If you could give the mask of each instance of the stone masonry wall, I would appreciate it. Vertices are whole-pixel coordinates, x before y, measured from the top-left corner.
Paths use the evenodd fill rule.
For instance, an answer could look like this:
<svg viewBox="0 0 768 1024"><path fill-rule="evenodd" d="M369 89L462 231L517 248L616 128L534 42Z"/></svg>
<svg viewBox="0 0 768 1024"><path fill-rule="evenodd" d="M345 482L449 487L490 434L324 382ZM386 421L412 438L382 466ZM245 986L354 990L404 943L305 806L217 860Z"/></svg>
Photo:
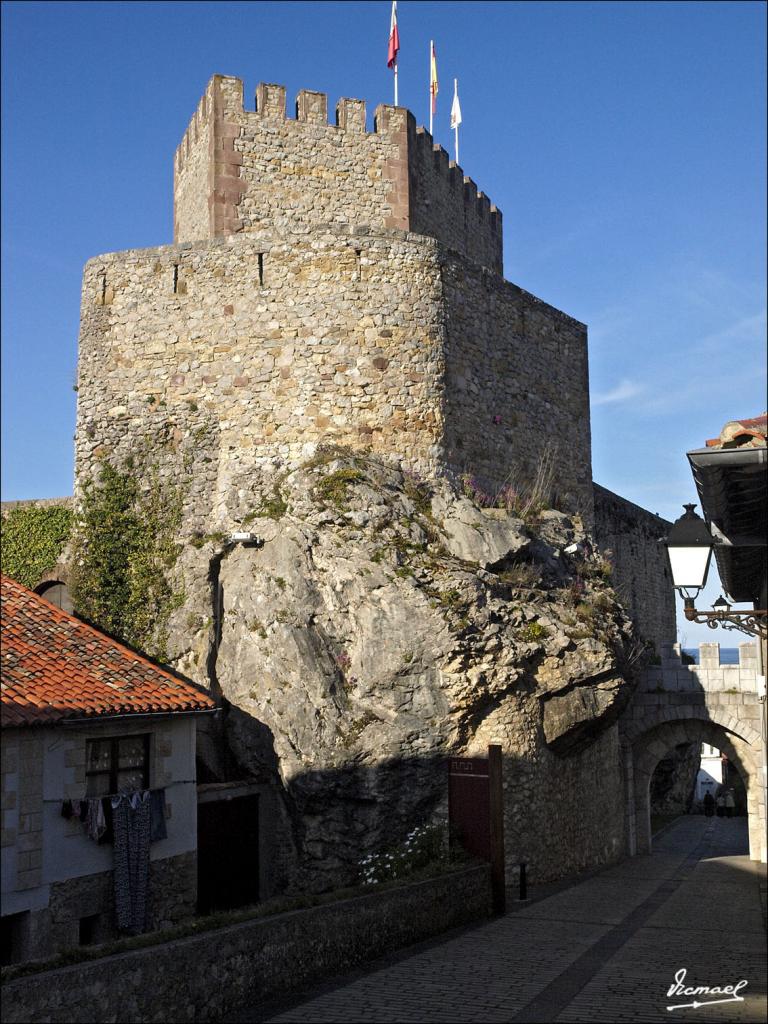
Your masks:
<svg viewBox="0 0 768 1024"><path fill-rule="evenodd" d="M176 154L174 164L175 242L195 241L237 232L303 226L306 231L330 223L353 224L408 229L407 155L405 141L406 110L381 106L376 113L376 132L366 133L365 103L343 98L337 108L337 126L327 123L327 96L303 90L297 98L296 119L287 118L285 87L261 83L257 91L257 111L244 111L241 79L213 76Z"/></svg>
<svg viewBox="0 0 768 1024"><path fill-rule="evenodd" d="M240 1008L279 993L286 993L375 957L491 914L489 868L484 864L433 879L311 909L262 918L158 945L3 982L3 1020L9 1024L34 1020L65 1022L116 1020L142 1022L176 1020L195 1022L220 1020Z"/></svg>
<svg viewBox="0 0 768 1024"><path fill-rule="evenodd" d="M601 486L595 484L595 536L600 547L604 552L611 551L610 558L613 565L613 581L617 594L635 623L640 635L653 643L657 654L661 655L662 645L675 642L676 632L675 599L665 549L658 539L666 536L671 524L664 520Z"/></svg>
<svg viewBox="0 0 768 1024"><path fill-rule="evenodd" d="M50 888L49 906L36 914L45 918L45 926L36 930L41 937L47 933L47 943L43 947L28 950L29 958L55 954L78 946L79 920L85 917L95 917L93 940L97 942L108 942L118 937L114 907L114 875L109 871L53 883ZM150 861L148 890L148 930L168 928L194 914L197 888L197 854L193 851L173 857Z"/></svg>
<svg viewBox="0 0 768 1024"><path fill-rule="evenodd" d="M585 749L567 757L557 756L543 744L537 744L519 734L505 737L504 786L505 853L509 886L516 882L516 866L526 862L529 881L539 884L618 861L626 853L624 834L624 794L621 776L618 725L613 724ZM535 735L534 721L529 721L529 727Z"/></svg>
<svg viewBox="0 0 768 1024"><path fill-rule="evenodd" d="M188 247L132 251L90 260L84 275L80 345L76 475L90 474L98 456L126 457L144 437L155 438L165 431L173 444L194 437L194 482L185 497L197 509L225 508L233 496L233 481L257 466L306 455L308 443L324 440L401 455L415 468L428 473L439 462L437 448L442 428L441 363L442 331L438 265L431 239L359 237L328 233L308 243L300 238L270 240L249 235ZM110 281L111 301L102 305L103 276ZM264 252L263 285L259 285L257 252Z"/></svg>
<svg viewBox="0 0 768 1024"><path fill-rule="evenodd" d="M416 128L413 118L409 118L408 129L410 230L440 239L446 246L501 275L503 271L502 232L502 214L477 187L441 146L434 144L431 134L423 128Z"/></svg>
<svg viewBox="0 0 768 1024"><path fill-rule="evenodd" d="M302 225L308 228L320 228L325 222L408 230L407 156L405 150L406 111L394 107L377 108L374 133L365 132L365 105L363 101L342 98L337 109L338 126L328 125L326 95L304 90L297 97L296 121L285 117L285 87L261 84L257 92L257 113L239 111L230 115L241 129L233 147L242 160L241 176L245 190L237 210L245 230Z"/></svg>
<svg viewBox="0 0 768 1024"><path fill-rule="evenodd" d="M220 138L214 134L220 127L220 120L215 118L216 90L215 85L216 79L212 79L175 154L174 161L174 239L178 241L204 239L212 236L212 212L214 204L213 185L213 173L215 158L215 147L221 145Z"/></svg>
<svg viewBox="0 0 768 1024"><path fill-rule="evenodd" d="M475 473L492 492L507 483L516 486L533 481L545 452L552 451L561 508L580 512L588 527L592 522L591 450L586 327L514 285L468 261L454 257L444 262L442 270L446 315L446 458L457 470Z"/></svg>
<svg viewBox="0 0 768 1024"><path fill-rule="evenodd" d="M722 751L735 766L746 786L751 859L766 861L766 843L765 758L765 738L762 726L765 696L765 676L758 673L757 647L752 643L739 646L738 665L720 663L718 643L699 644L700 664L684 664L680 644L665 644L661 651L661 664L648 667L643 671L638 687L620 722L623 743L631 767L628 811L629 849L646 853L651 846L648 818L648 784L656 766L672 747L680 743L709 743Z"/></svg>
<svg viewBox="0 0 768 1024"><path fill-rule="evenodd" d="M323 229L327 224L354 225L361 232L391 228L411 231L437 238L447 246L500 273L502 268L501 214L439 147L433 147L429 134L416 130L414 118L405 108L380 105L374 115L374 132L366 132L366 106L362 100L340 99L334 124L328 125L327 95L303 89L297 96L295 119L286 117L286 92L284 86L261 83L256 90L256 111L244 111L241 79L213 76L174 158L175 242L194 241L242 231Z"/></svg>
<svg viewBox="0 0 768 1024"><path fill-rule="evenodd" d="M20 733L15 730L5 730L2 747L2 840L4 889L17 890L33 889L41 884L43 864L43 743L41 729L30 729Z"/></svg>
<svg viewBox="0 0 768 1024"><path fill-rule="evenodd" d="M100 455L123 460L143 437L195 438L193 484L185 493L192 507L223 510L233 498L233 482L255 469L308 457L313 443L333 442L401 457L414 470L429 476L449 468L478 473L492 487L500 487L511 471L530 477L547 446L556 448L559 486L567 507L581 509L588 523L591 500L584 327L512 285L443 250L432 239L398 233L358 236L340 229L312 237L246 234L197 245L134 251L98 257L87 264L83 284L76 455L77 477L89 472Z"/></svg>

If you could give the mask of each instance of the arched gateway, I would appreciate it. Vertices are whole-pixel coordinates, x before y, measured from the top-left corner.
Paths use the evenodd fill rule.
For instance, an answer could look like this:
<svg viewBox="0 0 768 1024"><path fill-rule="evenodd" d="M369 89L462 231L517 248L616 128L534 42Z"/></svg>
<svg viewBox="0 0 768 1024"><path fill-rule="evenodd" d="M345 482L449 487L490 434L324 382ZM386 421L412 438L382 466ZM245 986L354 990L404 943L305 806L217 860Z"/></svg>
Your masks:
<svg viewBox="0 0 768 1024"><path fill-rule="evenodd" d="M650 782L657 764L676 744L709 743L724 752L741 775L746 790L749 821L750 859L766 861L765 781L761 767L765 762L765 744L762 722L764 696L758 692L757 664L753 659L754 646L742 646L739 665L720 665L717 644L704 644L700 666L682 664L678 645L670 645L664 652L662 666L647 671L620 725L627 811L627 851L631 856L651 851Z"/></svg>

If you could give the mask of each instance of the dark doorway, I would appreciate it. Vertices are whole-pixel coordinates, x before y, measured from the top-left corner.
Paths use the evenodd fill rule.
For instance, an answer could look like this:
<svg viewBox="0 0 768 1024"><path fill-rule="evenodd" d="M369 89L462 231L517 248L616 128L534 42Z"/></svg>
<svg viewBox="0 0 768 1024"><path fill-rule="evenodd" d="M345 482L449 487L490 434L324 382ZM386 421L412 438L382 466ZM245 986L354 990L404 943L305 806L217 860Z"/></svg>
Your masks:
<svg viewBox="0 0 768 1024"><path fill-rule="evenodd" d="M244 906L257 902L259 898L259 799L256 794L203 802L198 805L198 911L202 914Z"/></svg>
<svg viewBox="0 0 768 1024"><path fill-rule="evenodd" d="M63 582L57 580L55 581L48 581L40 585L36 588L35 592L57 607L69 614L73 614L73 604L71 596L67 587Z"/></svg>
<svg viewBox="0 0 768 1024"><path fill-rule="evenodd" d="M0 964L4 966L19 963L28 958L25 956L29 929L30 911L23 912L2 916L0 932Z"/></svg>

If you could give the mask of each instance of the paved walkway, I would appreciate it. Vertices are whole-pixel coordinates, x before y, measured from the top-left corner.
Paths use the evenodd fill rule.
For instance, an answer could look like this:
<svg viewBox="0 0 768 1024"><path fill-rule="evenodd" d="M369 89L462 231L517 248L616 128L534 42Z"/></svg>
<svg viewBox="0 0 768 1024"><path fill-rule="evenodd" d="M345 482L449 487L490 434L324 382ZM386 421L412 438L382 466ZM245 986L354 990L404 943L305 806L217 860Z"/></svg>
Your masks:
<svg viewBox="0 0 768 1024"><path fill-rule="evenodd" d="M758 891L761 871L744 853L747 847L746 819L684 817L658 840L653 855L631 859L556 894L491 921L376 962L346 978L339 978L292 1001L251 1008L230 1020L288 1022L354 1022L358 1024L385 1022L503 1022L509 1024L548 1022L762 1022L766 1020L766 942ZM724 986L747 980L740 993L743 1001L674 1009L667 1008L719 996L667 996L667 990L684 967L687 986Z"/></svg>

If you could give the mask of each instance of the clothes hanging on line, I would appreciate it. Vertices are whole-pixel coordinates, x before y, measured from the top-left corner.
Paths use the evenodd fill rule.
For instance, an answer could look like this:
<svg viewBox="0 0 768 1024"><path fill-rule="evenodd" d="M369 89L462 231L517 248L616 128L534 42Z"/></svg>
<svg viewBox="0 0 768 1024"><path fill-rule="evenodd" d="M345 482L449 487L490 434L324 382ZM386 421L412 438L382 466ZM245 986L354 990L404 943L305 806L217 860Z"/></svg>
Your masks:
<svg viewBox="0 0 768 1024"><path fill-rule="evenodd" d="M102 797L94 797L81 800L73 799L63 800L60 815L67 820L77 820L81 822L88 837L100 845L110 842L112 838L111 817L111 809L108 798Z"/></svg>
<svg viewBox="0 0 768 1024"><path fill-rule="evenodd" d="M150 832L150 795L149 790L111 797L114 837L114 885L117 926L121 930L136 934L145 931L147 924L147 903L149 872Z"/></svg>
<svg viewBox="0 0 768 1024"><path fill-rule="evenodd" d="M107 829L106 818L104 810L102 798L97 797L87 799L87 809L85 825L87 834L89 838L98 843L102 838Z"/></svg>

